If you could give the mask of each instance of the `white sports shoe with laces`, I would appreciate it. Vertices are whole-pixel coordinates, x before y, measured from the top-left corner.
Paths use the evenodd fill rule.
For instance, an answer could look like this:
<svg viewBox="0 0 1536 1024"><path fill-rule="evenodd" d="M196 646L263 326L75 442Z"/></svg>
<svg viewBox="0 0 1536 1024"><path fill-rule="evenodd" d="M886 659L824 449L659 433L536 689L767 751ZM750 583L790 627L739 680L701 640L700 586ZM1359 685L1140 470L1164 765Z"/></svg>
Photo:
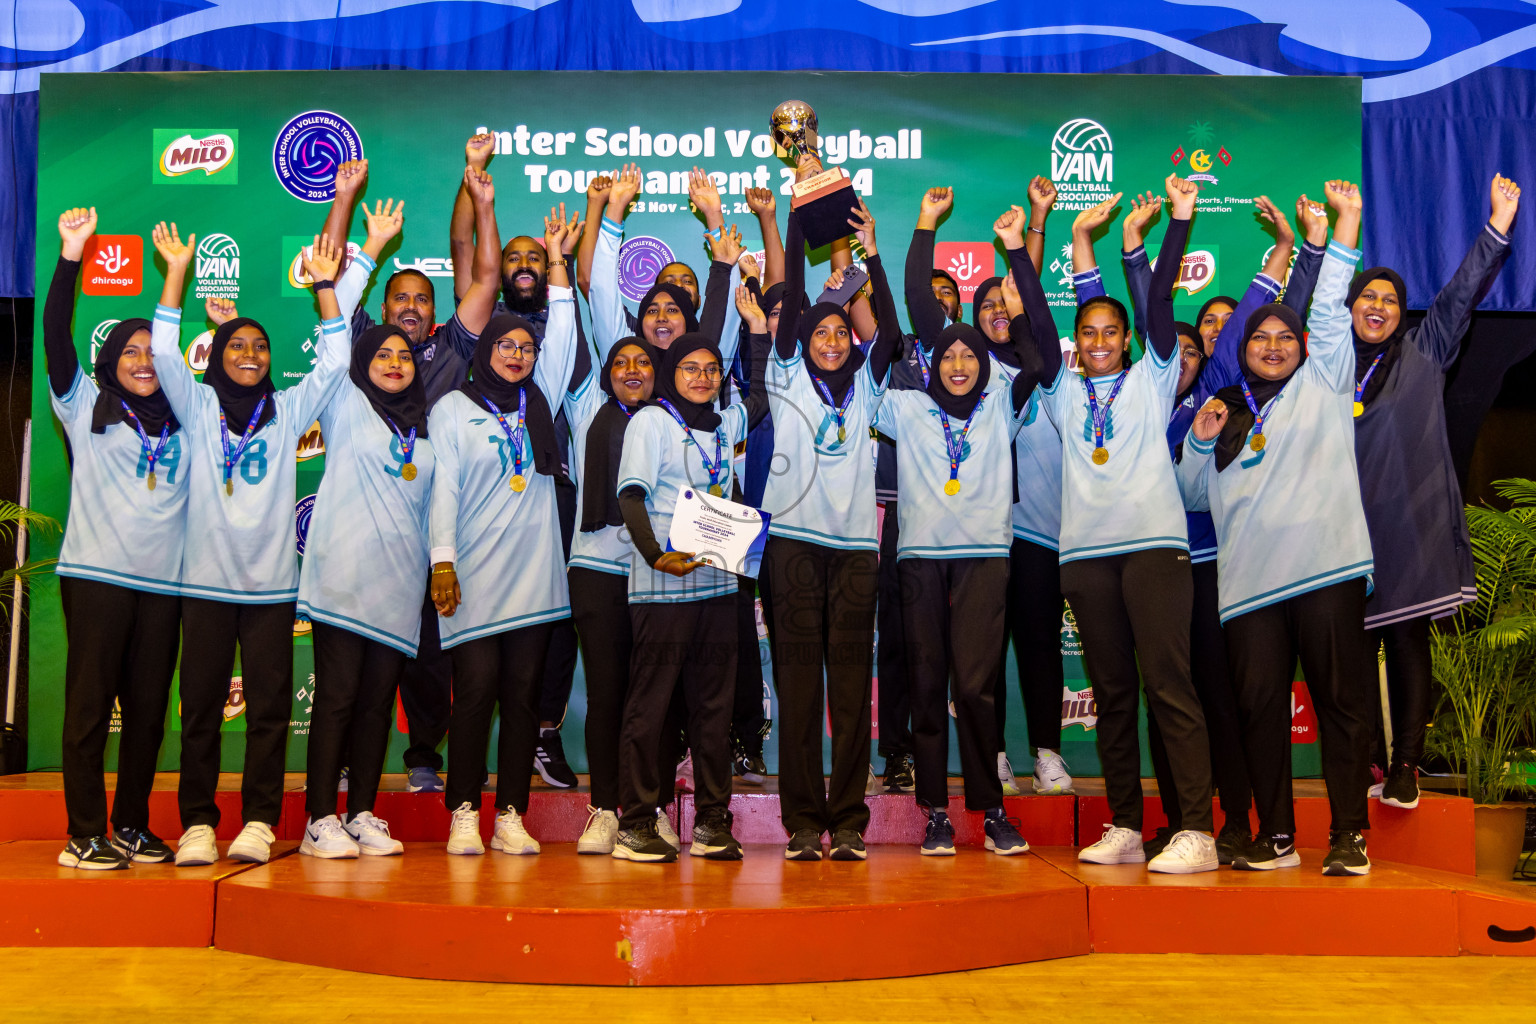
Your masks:
<svg viewBox="0 0 1536 1024"><path fill-rule="evenodd" d="M1183 830L1174 834L1165 848L1147 864L1147 871L1161 873L1187 874L1218 870L1219 862L1214 838L1208 834L1193 830Z"/></svg>
<svg viewBox="0 0 1536 1024"><path fill-rule="evenodd" d="M509 809L497 813L490 846L494 850L512 855L531 855L540 853L541 849L540 845L526 830L520 816L515 810Z"/></svg>
<svg viewBox="0 0 1536 1024"><path fill-rule="evenodd" d="M675 849L681 851L681 839L663 809L657 808L657 833L661 838Z"/></svg>
<svg viewBox="0 0 1536 1024"><path fill-rule="evenodd" d="M1144 863L1146 858L1141 834L1135 830L1106 825L1106 829L1099 841L1081 850L1078 855L1079 862L1101 864Z"/></svg>
<svg viewBox="0 0 1536 1024"><path fill-rule="evenodd" d="M351 859L359 857L359 845L342 825L338 817L333 814L307 822L304 836L300 848L301 855L327 859Z"/></svg>
<svg viewBox="0 0 1536 1024"><path fill-rule="evenodd" d="M356 843L361 853L368 856L391 856L404 854L404 844L390 836L388 822L374 816L371 812L365 811L349 817L343 824L344 829Z"/></svg>
<svg viewBox="0 0 1536 1024"><path fill-rule="evenodd" d="M1058 752L1041 747L1037 752L1033 777L1033 788L1035 793L1049 795L1065 795L1073 793L1073 779L1068 770L1065 760Z"/></svg>
<svg viewBox="0 0 1536 1024"><path fill-rule="evenodd" d="M452 817L446 851L450 855L483 855L484 847L479 832L479 812L469 802L465 802L452 812Z"/></svg>
<svg viewBox="0 0 1536 1024"><path fill-rule="evenodd" d="M613 810L598 808L588 805L590 816L582 833L577 841L577 854L611 854L614 848L619 827L617 815Z"/></svg>
<svg viewBox="0 0 1536 1024"><path fill-rule="evenodd" d="M1018 784L1013 767L1005 751L1000 751L997 756L997 766L998 774L1004 796L1021 796L1021 790Z"/></svg>

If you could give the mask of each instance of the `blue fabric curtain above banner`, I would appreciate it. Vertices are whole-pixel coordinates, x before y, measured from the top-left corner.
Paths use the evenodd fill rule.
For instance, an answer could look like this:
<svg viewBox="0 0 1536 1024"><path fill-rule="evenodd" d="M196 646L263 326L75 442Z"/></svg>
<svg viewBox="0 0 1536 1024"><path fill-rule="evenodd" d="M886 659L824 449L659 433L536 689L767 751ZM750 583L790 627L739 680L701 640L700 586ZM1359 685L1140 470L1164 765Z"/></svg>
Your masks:
<svg viewBox="0 0 1536 1024"><path fill-rule="evenodd" d="M1042 72L1243 75L1357 75L1363 78L1367 261L1397 266L1408 283L1410 307L1423 308L1449 278L1486 215L1488 182L1497 171L1530 185L1536 177L1536 8L1521 1L1361 0L1345 5L1329 0L1182 0L1092 0L1046 5L994 0L753 0L379 0L14 0L0 15L0 168L10 186L0 198L0 295L33 295L38 91L40 76L54 71L339 69L730 70L815 69L896 72ZM1536 262L1515 257L1482 306L1506 310L1536 309ZM1516 226L1516 252L1535 230L1528 216ZM400 126L434 146L428 126ZM1199 111L1196 94L1173 118Z"/></svg>

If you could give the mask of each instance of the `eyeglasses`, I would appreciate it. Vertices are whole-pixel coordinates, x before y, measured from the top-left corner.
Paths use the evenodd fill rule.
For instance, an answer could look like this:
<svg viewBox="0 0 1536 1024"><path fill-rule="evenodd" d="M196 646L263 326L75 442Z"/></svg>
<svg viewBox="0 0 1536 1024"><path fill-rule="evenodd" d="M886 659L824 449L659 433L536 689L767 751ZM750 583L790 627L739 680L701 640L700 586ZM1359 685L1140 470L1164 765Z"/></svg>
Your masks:
<svg viewBox="0 0 1536 1024"><path fill-rule="evenodd" d="M713 364L703 367L693 363L688 363L678 366L686 380L695 380L702 376L711 383L721 381L723 374L722 368L717 364Z"/></svg>
<svg viewBox="0 0 1536 1024"><path fill-rule="evenodd" d="M500 356L509 358L515 356L520 356L525 359L532 360L536 358L539 350L537 344L520 344L514 341L504 340L497 342L497 351Z"/></svg>

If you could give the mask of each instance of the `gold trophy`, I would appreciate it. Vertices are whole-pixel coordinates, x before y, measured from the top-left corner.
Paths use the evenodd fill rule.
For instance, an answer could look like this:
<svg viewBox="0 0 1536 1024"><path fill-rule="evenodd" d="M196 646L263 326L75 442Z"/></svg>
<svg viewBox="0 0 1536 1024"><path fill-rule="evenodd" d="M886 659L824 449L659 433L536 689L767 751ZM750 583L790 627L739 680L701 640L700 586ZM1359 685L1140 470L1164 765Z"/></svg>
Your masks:
<svg viewBox="0 0 1536 1024"><path fill-rule="evenodd" d="M797 215L807 242L814 249L851 234L849 219L858 207L858 200L846 171L837 166L794 184L791 189L791 208ZM788 152L798 165L801 155L819 156L818 119L813 107L803 101L789 99L776 107L770 116L770 132L775 143Z"/></svg>

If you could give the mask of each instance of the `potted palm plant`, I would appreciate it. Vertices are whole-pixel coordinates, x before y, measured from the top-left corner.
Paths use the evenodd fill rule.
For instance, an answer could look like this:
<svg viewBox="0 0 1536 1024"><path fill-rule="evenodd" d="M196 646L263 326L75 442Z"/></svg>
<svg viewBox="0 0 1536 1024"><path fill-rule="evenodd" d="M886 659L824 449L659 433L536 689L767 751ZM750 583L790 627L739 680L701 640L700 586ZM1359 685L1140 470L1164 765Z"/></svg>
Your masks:
<svg viewBox="0 0 1536 1024"><path fill-rule="evenodd" d="M1509 798L1533 791L1529 777L1514 766L1531 742L1532 709L1536 706L1536 481L1513 479L1495 482L1495 492L1511 503L1508 510L1471 506L1466 509L1476 569L1478 598L1454 616L1436 623L1432 636L1433 674L1443 690L1435 727L1430 732L1436 749L1465 781L1460 791L1471 797L1475 804L1478 875L1511 879L1523 842L1526 805Z"/></svg>
<svg viewBox="0 0 1536 1024"><path fill-rule="evenodd" d="M30 579L39 573L51 571L57 559L49 558L30 562L25 560L27 532L57 533L60 524L49 516L9 500L0 500L0 543L16 540L15 564L0 571L0 613L4 614L7 632L5 643L9 656L7 676L0 693L0 775L25 771L25 739L15 723L16 696L15 692L18 667L22 596ZM25 443L30 444L30 422Z"/></svg>

